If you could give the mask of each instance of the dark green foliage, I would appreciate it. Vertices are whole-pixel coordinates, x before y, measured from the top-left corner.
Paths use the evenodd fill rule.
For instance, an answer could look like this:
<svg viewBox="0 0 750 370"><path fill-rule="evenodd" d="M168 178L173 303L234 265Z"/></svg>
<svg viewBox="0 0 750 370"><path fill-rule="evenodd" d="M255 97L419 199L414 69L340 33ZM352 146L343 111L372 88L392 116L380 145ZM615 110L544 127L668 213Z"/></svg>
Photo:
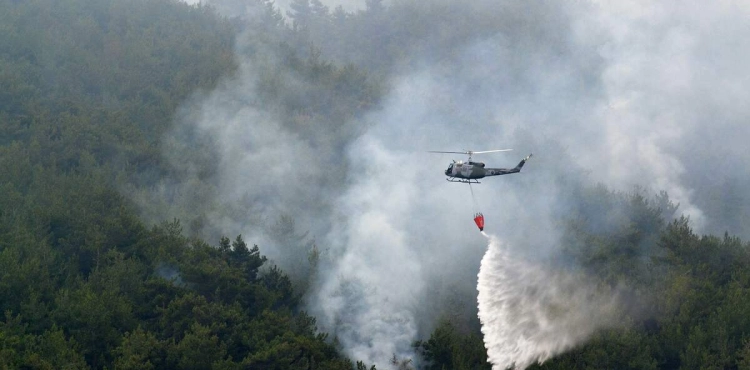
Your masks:
<svg viewBox="0 0 750 370"><path fill-rule="evenodd" d="M164 227L141 232L136 245L147 250L134 250L130 253L114 248L107 250L93 270L76 270L78 264L68 264L69 270L64 274L49 275L59 270L52 266L66 265L65 255L47 243L36 249L7 245L0 253L4 268L0 298L7 313L5 321L0 327L0 339L4 365L13 368L29 365L46 367L64 362L74 364L74 368L105 368L209 368L214 365L265 364L283 368L296 364L319 364L319 369L352 367L348 360L342 359L314 326L314 319L303 313L294 314L296 301L288 278L274 266L267 274L257 273L264 260L256 249L244 251L236 266L236 254L222 255L219 250L201 243L192 243ZM161 258L166 250L179 252L169 256L169 266ZM28 281L32 265L38 271L34 281ZM46 271L43 275L39 262L46 260ZM80 252L72 247L65 253L75 255ZM235 245L241 251L241 237Z"/></svg>
<svg viewBox="0 0 750 370"><path fill-rule="evenodd" d="M135 330L125 334L120 345L113 351L116 358L113 365L118 369L130 369L134 370L139 369L151 369L160 368L163 364L166 349L164 343L158 340L153 333L147 332L140 327Z"/></svg>
<svg viewBox="0 0 750 370"><path fill-rule="evenodd" d="M480 333L461 333L448 320L441 321L428 340L424 342L417 342L415 346L420 349L424 357L431 362L424 368L432 370L441 370L454 369L458 370L483 369L491 369L490 365L487 361L487 355L484 349L482 338Z"/></svg>
<svg viewBox="0 0 750 370"><path fill-rule="evenodd" d="M37 335L28 332L28 328L20 316L13 317L10 312L6 312L4 322L0 322L0 368L7 368L11 369L20 368L51 369L57 368L68 369L86 369L88 366L78 351L78 346L73 339L67 339L62 330L54 326Z"/></svg>

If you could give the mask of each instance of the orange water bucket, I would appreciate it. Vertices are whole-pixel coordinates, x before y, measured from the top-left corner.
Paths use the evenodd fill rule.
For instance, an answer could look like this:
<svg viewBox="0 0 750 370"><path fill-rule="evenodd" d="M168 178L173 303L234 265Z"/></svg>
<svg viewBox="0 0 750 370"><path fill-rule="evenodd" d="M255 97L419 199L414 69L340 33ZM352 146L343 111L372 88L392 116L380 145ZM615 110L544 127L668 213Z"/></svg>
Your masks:
<svg viewBox="0 0 750 370"><path fill-rule="evenodd" d="M484 217L482 213L477 213L476 215L475 213L474 221L481 232L482 230L483 232L484 224Z"/></svg>

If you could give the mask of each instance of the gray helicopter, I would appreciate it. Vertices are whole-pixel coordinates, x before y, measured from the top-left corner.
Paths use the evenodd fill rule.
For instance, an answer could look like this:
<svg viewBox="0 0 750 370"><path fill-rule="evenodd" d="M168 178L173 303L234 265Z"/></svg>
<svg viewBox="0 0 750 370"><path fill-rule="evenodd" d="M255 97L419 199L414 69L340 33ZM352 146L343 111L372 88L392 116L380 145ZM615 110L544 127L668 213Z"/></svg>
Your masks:
<svg viewBox="0 0 750 370"><path fill-rule="evenodd" d="M469 156L467 162L459 161L453 161L445 171L445 175L449 177L446 180L450 182L471 183L481 183L477 180L485 177L511 174L520 172L526 161L533 156L530 154L520 161L520 162L515 168L486 168L484 163L472 161L472 155L487 153L509 151L513 149L498 149L500 150L476 151L428 151L431 153L447 153L466 154Z"/></svg>

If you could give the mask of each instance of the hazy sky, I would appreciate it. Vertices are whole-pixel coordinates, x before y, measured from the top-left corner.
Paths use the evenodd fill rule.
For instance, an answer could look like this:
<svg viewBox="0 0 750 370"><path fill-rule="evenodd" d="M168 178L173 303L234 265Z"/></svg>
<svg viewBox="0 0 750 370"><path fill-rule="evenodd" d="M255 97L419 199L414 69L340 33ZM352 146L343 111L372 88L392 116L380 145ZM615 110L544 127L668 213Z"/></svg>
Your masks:
<svg viewBox="0 0 750 370"><path fill-rule="evenodd" d="M354 11L362 9L365 7L365 0L321 0L322 3L332 10L338 6L342 6L346 11ZM284 10L283 14L286 14L285 10L289 9L288 7L292 0L275 0L274 2L280 9ZM182 0L189 4L196 4L202 1L200 0Z"/></svg>

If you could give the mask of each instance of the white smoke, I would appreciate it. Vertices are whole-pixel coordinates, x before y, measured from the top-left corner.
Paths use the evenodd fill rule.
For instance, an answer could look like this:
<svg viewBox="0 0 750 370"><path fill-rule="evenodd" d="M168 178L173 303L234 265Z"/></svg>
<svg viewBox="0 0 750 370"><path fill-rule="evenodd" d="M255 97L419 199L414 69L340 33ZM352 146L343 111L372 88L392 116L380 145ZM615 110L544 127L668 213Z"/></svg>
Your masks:
<svg viewBox="0 0 750 370"><path fill-rule="evenodd" d="M364 9L366 5L365 0L321 0L320 2L332 10L340 6L347 12L352 12ZM290 9L290 4L292 4L294 0L276 0L275 3L279 8L285 11ZM385 3L391 2L390 0L386 0Z"/></svg>
<svg viewBox="0 0 750 370"><path fill-rule="evenodd" d="M323 285L315 298L315 306L323 308L321 319L333 332L351 357L380 365L395 354L399 358L412 358L411 344L417 334L417 321L415 315L420 304L423 278L418 256L410 246L410 233L404 227L413 213L412 201L417 195L413 174L401 172L397 177L385 176L401 156L396 153L388 153L377 141L361 140L354 158L356 163L367 163L372 166L355 171L356 179L339 204L338 210L343 217L341 227L329 237L334 246L332 253L338 257L324 268L330 271L323 281Z"/></svg>
<svg viewBox="0 0 750 370"><path fill-rule="evenodd" d="M598 327L605 326L610 302L578 278L538 267L559 249L559 221L569 207L570 193L561 179L584 176L618 190L629 190L637 184L654 191L666 190L699 229L709 219L703 205L717 177L726 177L736 171L729 163L742 166L748 159L744 142L750 133L748 104L750 76L745 70L750 41L747 30L748 6L740 2L557 2L436 0L432 2L393 2L423 18L404 17L404 24L395 24L393 37L405 37L412 32L427 38L398 51L411 59L391 76L392 89L381 105L367 116L369 131L349 146L344 159L331 147L327 127L288 126L256 102L258 70L240 57L241 69L234 78L191 107L174 132L186 128L215 142L216 159L212 180L189 178L187 197L203 194L202 183L211 182L217 195L205 221L224 233L242 233L272 259L285 257L264 235L268 220L279 214L293 214L302 231L310 230L329 251L319 269L315 288L308 293L308 308L318 317L321 329L335 334L348 356L386 367L390 356L414 357L411 341L428 336L440 302L433 293L439 281L458 282L473 290L484 242L474 229L469 188L444 182L442 172L451 156L427 156L426 150L481 150L513 147L517 151L480 158L490 166L511 167L531 151L536 154L520 174L489 179L474 189L489 230L496 230L508 244L491 243L479 275L480 310L491 360L498 366L523 366L546 359L584 340ZM185 155L190 146L172 156L190 170L201 165ZM292 86L305 85L282 71L279 77ZM454 20L458 23L437 21L429 17ZM582 322L586 314L598 320ZM183 140L178 133L170 141Z"/></svg>
<svg viewBox="0 0 750 370"><path fill-rule="evenodd" d="M603 293L586 283L583 277L560 271L556 272L548 266L523 260L507 249L498 238L485 234L490 242L482 261L478 276L478 308L489 362L493 364L493 370L504 370L512 367L521 370L536 362L541 363L561 353L582 342L596 330L608 325L614 317L616 301L610 293Z"/></svg>
<svg viewBox="0 0 750 370"><path fill-rule="evenodd" d="M425 179L432 178L444 185L439 171L445 165L445 158L429 157L425 152L415 159L414 148L425 148L428 144L420 140L419 129L411 124L426 119L433 113L417 109L432 97L422 92L430 90L431 80L417 76L398 87L387 103L391 109L374 113L371 118L375 123L369 131L350 146L346 156L352 165L347 181L348 186L336 201L332 232L325 239L333 258L322 265L318 289L309 296L310 307L323 330L331 332L343 346L348 356L386 369L394 354L400 360L408 359L417 360L411 343L424 334L424 318L434 308L429 305L428 282L448 271L478 259L460 243L465 228L456 229L456 233L434 232L438 228L449 229L455 222L451 208L461 210L470 216L471 204L464 202L445 202L454 194L449 186L426 186Z"/></svg>

